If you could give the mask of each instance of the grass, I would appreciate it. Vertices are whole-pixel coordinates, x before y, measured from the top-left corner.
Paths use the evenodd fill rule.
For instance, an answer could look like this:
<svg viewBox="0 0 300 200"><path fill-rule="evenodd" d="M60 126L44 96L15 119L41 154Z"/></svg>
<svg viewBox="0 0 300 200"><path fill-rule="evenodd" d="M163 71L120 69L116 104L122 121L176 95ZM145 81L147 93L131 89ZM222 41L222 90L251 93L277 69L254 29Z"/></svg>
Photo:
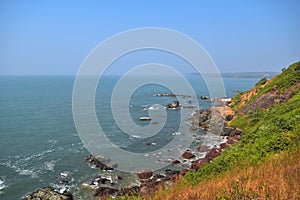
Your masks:
<svg viewBox="0 0 300 200"><path fill-rule="evenodd" d="M184 199L189 200L203 199L210 200L251 199L300 199L300 191L299 187L300 179L300 150L297 151L280 153L257 166L248 166L243 169L238 169L229 172L222 176L204 181L193 187L179 187L169 190L162 190L157 193L155 197L148 198L154 200L180 200Z"/></svg>
<svg viewBox="0 0 300 200"><path fill-rule="evenodd" d="M260 109L253 111L250 109L246 115L236 115L229 125L239 128L244 132L241 140L236 145L226 148L219 157L215 158L212 162L204 165L197 171L187 173L179 182L175 188L168 190L161 190L153 197L149 197L149 199L176 199L215 199L219 200L236 199L300 199L300 103L300 87L292 89L293 96L287 103L277 104L266 110ZM276 86L282 93L300 80L300 62L297 62L285 70L270 81L261 80L255 87L259 87L259 91L254 93L251 97L251 101ZM233 98L235 108L238 108L242 93ZM142 199L142 197L129 197L127 196L120 199Z"/></svg>

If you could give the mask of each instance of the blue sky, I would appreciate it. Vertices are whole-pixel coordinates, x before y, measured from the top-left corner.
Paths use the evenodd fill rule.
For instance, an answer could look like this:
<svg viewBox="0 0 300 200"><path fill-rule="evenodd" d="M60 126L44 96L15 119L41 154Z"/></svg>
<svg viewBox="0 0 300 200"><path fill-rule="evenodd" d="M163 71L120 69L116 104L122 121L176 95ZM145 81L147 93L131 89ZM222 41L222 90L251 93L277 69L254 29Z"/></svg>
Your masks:
<svg viewBox="0 0 300 200"><path fill-rule="evenodd" d="M176 30L190 36L205 48L217 65L221 72L262 71L278 71L282 68L300 59L300 1L296 0L278 1L258 1L254 0L244 1L199 1L161 1L157 0L149 1L58 1L54 0L44 1L30 0L24 1L0 0L0 74L44 74L48 75L63 74L75 75L83 60L95 46L110 36L129 29L143 27L162 27Z"/></svg>

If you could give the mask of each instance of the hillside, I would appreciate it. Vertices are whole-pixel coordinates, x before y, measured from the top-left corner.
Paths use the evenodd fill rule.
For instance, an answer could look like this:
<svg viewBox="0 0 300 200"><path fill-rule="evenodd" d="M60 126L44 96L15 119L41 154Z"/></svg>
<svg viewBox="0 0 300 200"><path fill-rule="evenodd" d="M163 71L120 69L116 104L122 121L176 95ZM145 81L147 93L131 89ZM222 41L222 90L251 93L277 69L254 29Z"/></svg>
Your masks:
<svg viewBox="0 0 300 200"><path fill-rule="evenodd" d="M153 197L147 197L150 199L300 199L300 191L299 187L300 179L300 89L300 62L296 62L287 68L282 70L282 73L269 80L262 79L257 83L253 89L240 93L233 98L230 106L234 111L236 116L227 124L242 130L243 134L241 139L238 143L223 150L222 154L202 166L195 172L190 171L180 180L175 188L167 190L161 190Z"/></svg>

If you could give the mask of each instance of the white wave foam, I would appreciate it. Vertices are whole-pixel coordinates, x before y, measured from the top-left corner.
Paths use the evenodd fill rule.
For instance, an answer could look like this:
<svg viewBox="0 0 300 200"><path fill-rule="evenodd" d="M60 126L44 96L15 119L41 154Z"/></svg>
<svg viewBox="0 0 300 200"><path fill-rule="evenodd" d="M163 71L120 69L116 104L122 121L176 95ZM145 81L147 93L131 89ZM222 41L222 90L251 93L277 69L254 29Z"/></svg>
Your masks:
<svg viewBox="0 0 300 200"><path fill-rule="evenodd" d="M45 170L50 171L54 171L54 169L56 161L54 160L53 160L49 162L45 162L44 165Z"/></svg>
<svg viewBox="0 0 300 200"><path fill-rule="evenodd" d="M27 176L28 175L33 175L34 173L34 171L29 169L19 169L19 168L15 171L19 173L18 174Z"/></svg>
<svg viewBox="0 0 300 200"><path fill-rule="evenodd" d="M131 135L132 138L142 138L140 136L136 135Z"/></svg>
<svg viewBox="0 0 300 200"><path fill-rule="evenodd" d="M48 150L47 150L37 154L34 154L25 158L24 157L24 161L28 161L35 158L39 158L45 155L54 151L54 149L50 149Z"/></svg>
<svg viewBox="0 0 300 200"><path fill-rule="evenodd" d="M8 187L5 185L5 181L4 178L0 178L0 193L4 188Z"/></svg>
<svg viewBox="0 0 300 200"><path fill-rule="evenodd" d="M11 160L8 161L4 163L0 163L2 164L9 168L14 170L14 171L20 175L29 176L31 176L31 178L36 178L38 177L37 172L36 172L32 169L25 169L17 166L17 164L12 164Z"/></svg>

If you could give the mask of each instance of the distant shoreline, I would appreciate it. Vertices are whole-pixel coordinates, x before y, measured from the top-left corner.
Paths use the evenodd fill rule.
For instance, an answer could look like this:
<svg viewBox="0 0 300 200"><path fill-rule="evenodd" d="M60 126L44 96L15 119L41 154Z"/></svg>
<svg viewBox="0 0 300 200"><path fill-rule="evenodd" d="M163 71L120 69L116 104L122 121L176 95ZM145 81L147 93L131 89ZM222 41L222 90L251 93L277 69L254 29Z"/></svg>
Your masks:
<svg viewBox="0 0 300 200"><path fill-rule="evenodd" d="M261 78L265 77L270 78L280 73L278 72L230 72L226 73L221 73L221 77L226 78ZM206 75L212 77L216 76L218 74L208 73L203 73ZM190 75L197 75L197 73L190 73Z"/></svg>
<svg viewBox="0 0 300 200"><path fill-rule="evenodd" d="M229 72L227 73L221 73L221 77L226 78L260 78L265 77L270 78L280 73L281 72ZM0 74L0 77L76 77L76 74L53 74L49 75L41 74ZM209 77L219 77L219 74L209 73L203 73L203 75L205 75ZM104 74L104 76L113 77L120 77L123 75L117 74ZM198 73L188 73L184 74L181 75L185 76L196 76L201 75ZM134 76L139 76L137 77L144 76L161 76L159 75L154 75L148 74L144 75L140 74L132 75ZM96 76L94 75L86 75L89 76Z"/></svg>

